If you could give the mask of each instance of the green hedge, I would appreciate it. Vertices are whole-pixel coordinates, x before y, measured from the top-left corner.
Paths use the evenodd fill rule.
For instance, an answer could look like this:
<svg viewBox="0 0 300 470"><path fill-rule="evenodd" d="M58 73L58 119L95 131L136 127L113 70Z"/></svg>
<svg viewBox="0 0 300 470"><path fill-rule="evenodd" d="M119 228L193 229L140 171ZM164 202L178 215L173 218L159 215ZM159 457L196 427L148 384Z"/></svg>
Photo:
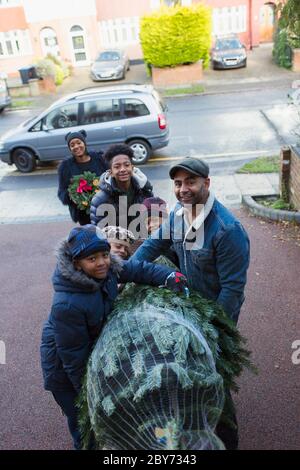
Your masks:
<svg viewBox="0 0 300 470"><path fill-rule="evenodd" d="M282 29L281 30L279 26L276 32L274 39L273 54L273 58L275 63L281 67L287 68L287 69L291 68L292 64L292 51L289 42L289 38L286 29Z"/></svg>
<svg viewBox="0 0 300 470"><path fill-rule="evenodd" d="M194 63L202 59L204 67L207 67L209 63L209 53L211 45L211 33L212 29L211 8L200 4L189 7L182 7L178 6L170 8L164 7L150 16L144 16L141 20L140 37L145 63L158 67L174 66L184 64Z"/></svg>

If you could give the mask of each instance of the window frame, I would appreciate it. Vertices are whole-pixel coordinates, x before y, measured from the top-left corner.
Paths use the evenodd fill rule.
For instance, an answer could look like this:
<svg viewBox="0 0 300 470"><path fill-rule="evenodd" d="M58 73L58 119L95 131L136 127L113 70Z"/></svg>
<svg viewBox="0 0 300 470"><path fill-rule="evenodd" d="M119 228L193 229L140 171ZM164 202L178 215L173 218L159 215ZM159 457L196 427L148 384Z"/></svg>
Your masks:
<svg viewBox="0 0 300 470"><path fill-rule="evenodd" d="M126 119L131 119L143 117L151 115L151 112L149 108L144 101L139 98L133 97L124 97L126 98L121 98L122 112L122 118L128 120ZM137 101L141 103L145 106L149 113L140 115L134 116L126 116L125 111L125 101L128 100L133 100Z"/></svg>
<svg viewBox="0 0 300 470"><path fill-rule="evenodd" d="M80 121L82 125L104 124L114 122L123 119L122 116L122 104L120 98L110 97L112 96L106 97L103 96L92 100L85 101L81 103L82 105L81 119ZM85 106L90 103L95 103L100 101L111 101L112 106L111 107L111 118L110 120L94 122L85 122ZM114 113L114 101L118 101L119 111L119 115L115 116Z"/></svg>

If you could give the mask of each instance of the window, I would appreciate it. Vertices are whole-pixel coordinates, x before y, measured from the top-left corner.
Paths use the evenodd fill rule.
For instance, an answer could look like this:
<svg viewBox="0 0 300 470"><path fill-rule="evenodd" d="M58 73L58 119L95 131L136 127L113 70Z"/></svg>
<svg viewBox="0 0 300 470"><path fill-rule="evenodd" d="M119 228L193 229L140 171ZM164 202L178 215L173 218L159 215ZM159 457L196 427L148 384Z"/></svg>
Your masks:
<svg viewBox="0 0 300 470"><path fill-rule="evenodd" d="M135 99L125 99L124 102L124 114L125 118L131 118L148 115L150 113L148 109L144 103L139 100Z"/></svg>
<svg viewBox="0 0 300 470"><path fill-rule="evenodd" d="M12 42L10 41L6 41L6 46L8 54L9 55L13 55L13 53Z"/></svg>
<svg viewBox="0 0 300 470"><path fill-rule="evenodd" d="M115 120L120 119L120 107L119 100L115 99L104 99L102 100L92 101L84 103L84 115L83 124L90 124L108 122Z"/></svg>
<svg viewBox="0 0 300 470"><path fill-rule="evenodd" d="M48 129L55 129L66 128L78 125L78 104L72 104L70 105L66 105L54 110L47 115L44 119L44 123Z"/></svg>
<svg viewBox="0 0 300 470"><path fill-rule="evenodd" d="M70 31L72 32L76 32L83 31L83 28L81 27L82 26L76 25L72 27Z"/></svg>
<svg viewBox="0 0 300 470"><path fill-rule="evenodd" d="M117 18L113 20L100 21L99 25L101 42L105 48L117 47L117 46L122 48L126 45L139 43L139 17L131 17L129 18Z"/></svg>
<svg viewBox="0 0 300 470"><path fill-rule="evenodd" d="M32 54L32 48L28 30L13 30L4 33L0 31L0 56L8 57L13 56L28 55Z"/></svg>
<svg viewBox="0 0 300 470"><path fill-rule="evenodd" d="M42 121L38 121L30 130L30 132L37 132L42 130Z"/></svg>
<svg viewBox="0 0 300 470"><path fill-rule="evenodd" d="M21 0L0 0L0 7L8 7L19 6L21 4Z"/></svg>
<svg viewBox="0 0 300 470"><path fill-rule="evenodd" d="M247 9L245 5L240 5L242 6L233 7L215 8L213 11L213 35L220 35L225 34L246 32Z"/></svg>

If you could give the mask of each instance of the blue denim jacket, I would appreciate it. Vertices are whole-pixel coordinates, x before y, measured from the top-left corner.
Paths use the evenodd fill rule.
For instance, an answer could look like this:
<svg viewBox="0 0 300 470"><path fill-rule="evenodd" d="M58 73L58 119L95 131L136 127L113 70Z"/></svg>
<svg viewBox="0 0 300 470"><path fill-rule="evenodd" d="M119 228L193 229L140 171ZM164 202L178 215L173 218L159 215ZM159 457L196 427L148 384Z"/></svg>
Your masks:
<svg viewBox="0 0 300 470"><path fill-rule="evenodd" d="M244 290L246 282L246 275L249 264L249 239L246 232L240 222L218 201L211 194L212 206L201 228L196 231L194 244L184 239L184 220L180 204L176 205L167 222L149 239L144 242L134 255L132 259L152 261L158 256L165 253L171 245L178 256L180 271L187 277L189 287L198 291L206 298L215 300L220 304L231 319L237 322L241 307L244 301ZM171 237L166 237L169 232Z"/></svg>

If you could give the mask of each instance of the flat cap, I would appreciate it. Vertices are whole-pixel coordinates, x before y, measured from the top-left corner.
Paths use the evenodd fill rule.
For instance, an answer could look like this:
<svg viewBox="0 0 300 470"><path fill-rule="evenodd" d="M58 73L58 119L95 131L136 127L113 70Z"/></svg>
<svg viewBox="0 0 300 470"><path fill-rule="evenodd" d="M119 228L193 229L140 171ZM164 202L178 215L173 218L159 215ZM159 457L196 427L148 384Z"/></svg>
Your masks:
<svg viewBox="0 0 300 470"><path fill-rule="evenodd" d="M209 167L207 163L203 160L196 158L192 157L188 157L183 160L177 164L172 167L171 168L169 172L170 178L173 179L175 175L178 170L184 170L201 177L206 178L208 177L209 173Z"/></svg>

